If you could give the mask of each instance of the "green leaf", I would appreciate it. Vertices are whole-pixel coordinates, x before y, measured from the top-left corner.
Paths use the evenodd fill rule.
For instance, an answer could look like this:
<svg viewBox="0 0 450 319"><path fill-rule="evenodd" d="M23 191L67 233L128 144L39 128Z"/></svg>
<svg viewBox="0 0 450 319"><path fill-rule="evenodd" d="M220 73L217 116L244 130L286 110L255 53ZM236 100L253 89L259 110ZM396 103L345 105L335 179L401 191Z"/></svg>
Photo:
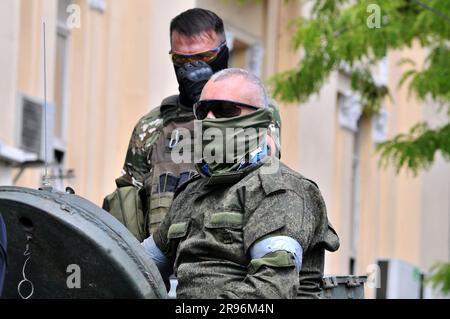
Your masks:
<svg viewBox="0 0 450 319"><path fill-rule="evenodd" d="M426 282L432 284L433 289L439 289L442 293L446 294L450 293L450 263L444 263L440 262L435 264L430 270L430 275L426 278Z"/></svg>

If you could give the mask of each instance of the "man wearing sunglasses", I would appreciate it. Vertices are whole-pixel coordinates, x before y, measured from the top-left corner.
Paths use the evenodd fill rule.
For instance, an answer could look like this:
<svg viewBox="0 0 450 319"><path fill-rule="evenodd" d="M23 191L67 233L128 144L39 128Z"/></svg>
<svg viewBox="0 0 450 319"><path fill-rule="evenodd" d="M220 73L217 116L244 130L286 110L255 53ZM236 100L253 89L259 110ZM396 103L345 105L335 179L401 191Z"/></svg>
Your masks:
<svg viewBox="0 0 450 319"><path fill-rule="evenodd" d="M171 21L170 30L171 47L170 56L172 60L179 85L179 94L168 97L162 101L161 105L154 109L139 120L132 133L122 172L122 176L116 179L117 189L105 198L103 208L108 211L120 221L141 241L148 237L151 232L158 226L170 206L175 189L195 173L194 163L174 164L170 157L170 151L179 141L171 138L173 132L180 128L192 130L194 117L192 109L193 105L198 99L205 83L213 73L227 67L228 61L228 49L226 45L224 28L222 20L212 11L196 8L181 13Z"/></svg>
<svg viewBox="0 0 450 319"><path fill-rule="evenodd" d="M1 298L4 283L5 273L6 275L7 257L7 250L6 243L7 245L6 230L6 226L3 219L1 213L0 215L0 296Z"/></svg>
<svg viewBox="0 0 450 319"><path fill-rule="evenodd" d="M199 174L178 189L170 211L156 231L143 244L154 260L163 277L167 277L174 270L178 280L177 298L319 298L320 284L323 274L325 249L332 251L338 250L339 239L329 223L324 202L316 184L279 162L278 158L267 154L267 145L272 138L267 134L273 116L269 110L265 90L258 78L241 69L227 69L214 74L204 87L200 100L194 107L194 114L201 124L202 136L202 159L195 165ZM235 147L243 143L244 148Z"/></svg>

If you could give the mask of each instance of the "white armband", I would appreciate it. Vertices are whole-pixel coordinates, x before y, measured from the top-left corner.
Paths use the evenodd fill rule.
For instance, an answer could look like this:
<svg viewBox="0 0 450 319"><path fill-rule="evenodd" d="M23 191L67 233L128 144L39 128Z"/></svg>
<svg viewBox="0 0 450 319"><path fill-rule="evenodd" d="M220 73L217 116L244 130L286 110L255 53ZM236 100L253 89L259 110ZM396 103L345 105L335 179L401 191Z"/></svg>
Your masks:
<svg viewBox="0 0 450 319"><path fill-rule="evenodd" d="M154 241L153 236L150 236L141 243L142 245L150 255L157 267L163 277L167 275L167 276L171 274L172 270L171 264L170 264L169 260L164 254L156 245Z"/></svg>
<svg viewBox="0 0 450 319"><path fill-rule="evenodd" d="M286 236L272 236L256 242L250 249L250 255L251 259L258 259L263 257L269 253L279 251L286 251L292 254L294 257L297 272L300 272L302 264L302 260L303 250L300 244L294 239L290 237Z"/></svg>

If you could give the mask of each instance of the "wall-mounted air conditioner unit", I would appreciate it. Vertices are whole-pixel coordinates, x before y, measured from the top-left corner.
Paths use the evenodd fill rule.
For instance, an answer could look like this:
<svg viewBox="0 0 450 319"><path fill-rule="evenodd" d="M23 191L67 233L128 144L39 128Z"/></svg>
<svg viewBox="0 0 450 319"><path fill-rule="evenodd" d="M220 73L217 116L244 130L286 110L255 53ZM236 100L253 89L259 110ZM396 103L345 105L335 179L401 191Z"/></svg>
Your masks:
<svg viewBox="0 0 450 319"><path fill-rule="evenodd" d="M48 163L53 162L53 144L54 114L54 109L52 105L47 103L45 112L43 99L37 98L21 92L19 91L17 101L16 142L16 147L28 153L36 154L36 163L44 163L46 159ZM47 119L43 118L46 114Z"/></svg>

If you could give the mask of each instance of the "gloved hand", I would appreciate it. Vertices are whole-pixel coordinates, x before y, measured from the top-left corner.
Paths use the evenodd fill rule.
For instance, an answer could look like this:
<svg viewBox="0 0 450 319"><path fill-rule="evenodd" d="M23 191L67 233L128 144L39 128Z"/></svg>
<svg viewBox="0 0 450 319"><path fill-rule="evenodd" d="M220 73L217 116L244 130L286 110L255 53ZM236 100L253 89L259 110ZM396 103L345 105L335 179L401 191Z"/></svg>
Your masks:
<svg viewBox="0 0 450 319"><path fill-rule="evenodd" d="M204 86L209 79L213 75L213 71L210 66L206 63L202 61L194 61L185 64L176 70L177 79L179 84L180 98L180 102L184 105L191 106L199 100L201 92Z"/></svg>

